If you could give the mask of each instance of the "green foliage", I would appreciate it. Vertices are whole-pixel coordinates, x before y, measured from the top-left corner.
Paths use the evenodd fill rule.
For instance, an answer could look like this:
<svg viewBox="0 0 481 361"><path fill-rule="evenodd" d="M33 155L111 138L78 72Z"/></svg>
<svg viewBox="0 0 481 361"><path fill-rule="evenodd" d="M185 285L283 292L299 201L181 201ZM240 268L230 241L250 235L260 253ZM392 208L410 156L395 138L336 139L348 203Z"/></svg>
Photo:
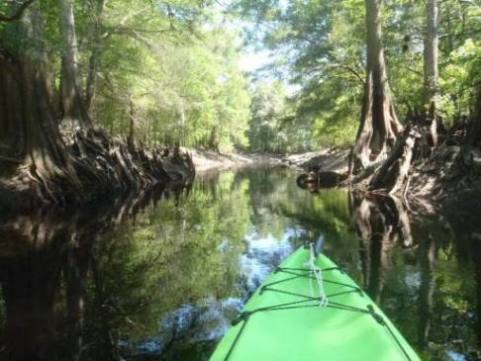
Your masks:
<svg viewBox="0 0 481 361"><path fill-rule="evenodd" d="M248 16L265 25L263 36L264 44L287 59L283 66L287 69L282 75L286 74L293 85L302 90L289 101L290 115L284 125L289 125L289 133L286 149L297 151L315 148L319 146L344 146L354 139L360 109L359 102L362 91L364 31L363 2L357 1L337 2L311 1L272 2L268 1L254 2L240 2L241 13ZM265 11L271 6L277 6L277 11Z"/></svg>
<svg viewBox="0 0 481 361"><path fill-rule="evenodd" d="M337 2L327 1L256 1L244 0L236 3L241 15L259 23L252 37L259 39L268 47L285 60L282 65L287 69L279 74L301 89L292 106L294 124L308 129L312 140L311 146L346 145L353 141L358 124L364 77L366 40L364 2L359 0ZM441 98L439 110L447 126L457 120L469 117L474 104L472 90L479 81L481 28L481 8L475 2L447 0L440 2L440 84ZM389 81L393 90L399 117L404 119L409 109L423 109L423 45L426 22L425 2L406 0L402 1L385 1L383 8L383 40L388 68ZM272 65L276 68L280 65L276 62Z"/></svg>
<svg viewBox="0 0 481 361"><path fill-rule="evenodd" d="M247 79L237 65L241 42L240 32L233 28L225 30L223 23L226 19L214 2L201 0L196 1L176 0L143 2L130 0L84 0L75 2L74 13L79 54L80 82L83 88L87 87L92 66L95 66L95 95L90 109L92 117L97 124L103 126L113 135L127 136L133 120L135 137L145 144L180 145L230 151L234 146L245 147L249 144L246 134L250 115L249 110L250 98ZM38 0L27 10L27 14L36 10L38 22L42 24L43 32L38 34L39 38L25 39L18 22L5 24L0 22L0 47L18 53L24 44L28 47L42 45L48 53L53 85L58 89L60 82L60 60L63 51L59 34L59 13L58 0ZM0 9L2 13L12 11L14 5L1 3Z"/></svg>
<svg viewBox="0 0 481 361"><path fill-rule="evenodd" d="M158 0L143 2L131 0L84 0L75 2L74 11L78 44L82 87L86 88L92 66L95 65L95 94L90 110L94 120L115 135L127 136L132 122L136 139L148 145L166 144L229 151L237 148L280 153L310 150L320 146L345 146L352 142L358 125L365 73L365 5L363 0L329 1L236 0L225 6L216 1ZM440 3L440 112L447 124L471 116L473 105L472 90L480 81L481 7L470 1L446 0ZM423 108L423 40L426 23L425 2L408 0L383 2L383 39L390 83L401 120L409 109ZM58 89L60 82L60 61L63 50L59 32L59 9L57 0L36 0L25 14L35 12L42 29L36 37L26 38L18 22L0 22L0 47L14 53L30 48L44 47L49 57L52 83ZM272 67L267 70L267 79L253 84L238 66L243 47L243 34L248 46L272 51ZM9 15L19 4L15 2L1 2L0 13ZM245 23L247 31L240 30Z"/></svg>
<svg viewBox="0 0 481 361"><path fill-rule="evenodd" d="M138 2L127 4L120 0L117 7L112 5L106 9L104 24L111 32L102 51L99 79L99 94L96 100L97 118L114 134L126 134L129 122L133 116L136 136L145 143L179 144L186 146L230 150L236 145L247 145L245 134L249 117L248 109L250 100L244 75L238 69L236 59L238 55L237 47L239 34L234 31L224 31L211 16L193 31L190 20L185 24L184 15L179 15L182 20L165 17L162 13L154 15ZM195 5L184 2L181 14L195 12ZM118 27L119 19L123 27Z"/></svg>
<svg viewBox="0 0 481 361"><path fill-rule="evenodd" d="M282 121L285 114L285 101L286 95L282 83L278 82L274 84L259 84L252 99L251 110L252 117L250 121L249 134L250 146L252 150L260 152L282 152L282 144L285 137L281 130Z"/></svg>

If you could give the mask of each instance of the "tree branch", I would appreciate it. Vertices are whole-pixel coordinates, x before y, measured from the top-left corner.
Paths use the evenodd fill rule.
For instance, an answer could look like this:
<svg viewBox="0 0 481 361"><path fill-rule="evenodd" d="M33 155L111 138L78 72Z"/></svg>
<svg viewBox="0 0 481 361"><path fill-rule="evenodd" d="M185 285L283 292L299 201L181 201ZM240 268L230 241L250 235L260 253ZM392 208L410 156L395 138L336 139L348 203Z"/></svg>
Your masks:
<svg viewBox="0 0 481 361"><path fill-rule="evenodd" d="M23 12L36 0L26 0L25 2L20 5L20 6L13 15L9 16L3 15L5 14L0 14L0 21L3 22L10 22L15 21L20 19L23 14Z"/></svg>
<svg viewBox="0 0 481 361"><path fill-rule="evenodd" d="M351 67L346 65L340 64L339 66L344 69L346 70L356 77L361 83L361 84L365 85L365 80L363 76L359 74L356 70Z"/></svg>
<svg viewBox="0 0 481 361"><path fill-rule="evenodd" d="M349 73L354 76L356 80L357 80L363 85L365 85L365 81L362 75L355 69L348 65L337 63L335 64L330 64L332 65L328 66L328 69L336 70L340 70L341 69L348 72Z"/></svg>

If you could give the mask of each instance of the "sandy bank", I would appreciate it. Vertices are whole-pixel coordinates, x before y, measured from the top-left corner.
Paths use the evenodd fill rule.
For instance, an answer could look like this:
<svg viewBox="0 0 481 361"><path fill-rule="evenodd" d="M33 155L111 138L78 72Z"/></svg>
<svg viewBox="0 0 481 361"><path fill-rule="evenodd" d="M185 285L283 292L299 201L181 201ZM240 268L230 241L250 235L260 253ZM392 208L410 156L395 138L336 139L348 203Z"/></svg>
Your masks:
<svg viewBox="0 0 481 361"><path fill-rule="evenodd" d="M212 151L194 150L186 149L191 154L197 172L199 173L216 170L224 170L254 167L269 167L282 166L285 164L281 156L276 156L263 154L249 153L251 154L243 153L239 153L223 154Z"/></svg>
<svg viewBox="0 0 481 361"><path fill-rule="evenodd" d="M319 167L326 171L346 172L348 167L348 162L349 150L326 149L322 150L289 155L276 155L252 153L237 153L225 154L209 151L186 149L191 155L197 172L204 172L214 170L223 170L245 168L286 166L303 170L307 170L313 167Z"/></svg>
<svg viewBox="0 0 481 361"><path fill-rule="evenodd" d="M283 160L287 165L296 167L306 171L312 168L319 169L323 171L331 171L340 173L344 173L348 171L348 166L349 150L342 150L330 148L317 151L309 152L298 154L289 155L284 157Z"/></svg>

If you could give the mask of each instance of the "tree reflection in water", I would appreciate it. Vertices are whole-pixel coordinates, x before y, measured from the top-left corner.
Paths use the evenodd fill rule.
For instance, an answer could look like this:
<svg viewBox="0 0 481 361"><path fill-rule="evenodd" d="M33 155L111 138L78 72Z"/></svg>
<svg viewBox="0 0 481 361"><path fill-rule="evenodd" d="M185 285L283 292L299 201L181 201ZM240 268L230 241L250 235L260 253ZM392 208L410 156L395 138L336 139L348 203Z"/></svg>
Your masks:
<svg viewBox="0 0 481 361"><path fill-rule="evenodd" d="M416 345L425 360L481 360L481 336L481 291L481 237L476 241L476 235L480 235L478 222L464 218L445 218L439 215L417 218L413 230L407 210L398 198L372 195L351 194L349 199L354 226L360 238L360 246L362 277L362 283L372 298L381 305L400 327L407 338ZM474 330L477 341L473 339Z"/></svg>
<svg viewBox="0 0 481 361"><path fill-rule="evenodd" d="M139 197L119 199L113 204L106 204L66 215L58 212L46 212L42 210L35 214L13 218L1 224L0 229L2 240L0 247L0 280L4 305L3 310L4 331L1 333L2 349L0 353L1 360L81 360L81 353L88 354L90 349L97 348L96 359L109 360L118 359L108 320L104 316L108 298L103 292L102 276L99 269L98 256L95 251L95 242L99 235L113 228L134 222L139 212L149 205L157 203L163 194L164 189L156 189ZM98 329L94 337L84 342L86 311L86 300L89 296L96 300L94 313L100 316L95 322ZM173 193L181 193L180 188ZM93 280L87 279L89 274Z"/></svg>
<svg viewBox="0 0 481 361"><path fill-rule="evenodd" d="M364 196L358 193L352 193L350 197L350 205L352 212L356 230L361 240L361 245L360 249L363 268L363 282L366 286L369 294L378 303L383 286L383 273L391 269L392 263L392 249L399 243L406 247L411 247L413 243L409 218L406 209L400 200L394 197L378 196L374 195Z"/></svg>
<svg viewBox="0 0 481 361"><path fill-rule="evenodd" d="M120 199L113 203L65 213L52 211L0 221L0 323L0 360L81 360L190 361L207 360L216 343L239 312L246 299L279 262L304 241L324 239L324 252L366 289L426 360L481 360L481 231L477 217L479 213L455 215L410 216L398 199L383 197L365 197L338 189L322 190L315 195L297 188L294 173L287 170L258 170L254 171L215 173L198 178L191 190L163 189L138 197Z"/></svg>
<svg viewBox="0 0 481 361"><path fill-rule="evenodd" d="M434 270L437 253L437 246L431 235L424 239L418 244L414 243L410 220L407 210L401 200L393 196L387 196L371 195L367 196L357 193L353 193L350 198L353 217L356 230L360 238L361 244L360 248L363 272L363 282L369 295L378 303L382 302L382 295L386 275L393 272L393 253L397 244L404 249L416 247L419 259L420 279L418 302L418 335L417 342L420 350L426 350L431 326L431 318L433 310L433 299L435 287Z"/></svg>

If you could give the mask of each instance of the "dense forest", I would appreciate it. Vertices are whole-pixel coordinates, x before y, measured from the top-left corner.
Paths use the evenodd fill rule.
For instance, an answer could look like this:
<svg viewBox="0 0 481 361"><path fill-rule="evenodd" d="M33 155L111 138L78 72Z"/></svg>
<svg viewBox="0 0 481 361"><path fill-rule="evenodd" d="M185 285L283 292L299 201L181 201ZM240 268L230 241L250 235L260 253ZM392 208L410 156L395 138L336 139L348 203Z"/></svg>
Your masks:
<svg viewBox="0 0 481 361"><path fill-rule="evenodd" d="M374 129L386 128L387 138L394 138L400 129L398 122L404 123L417 115L437 120L442 132L454 125L460 126L474 118L478 80L480 7L476 1L355 1L323 2L244 1L240 7L242 14L258 22L263 31L256 31L253 35L278 54L276 58L280 73L299 91L289 98L290 109L280 118L296 122L299 130L306 129L311 136L305 139L306 144L324 145L331 144L340 145L353 144L360 117L363 123L369 120L370 112L375 119L382 110L383 125L373 120ZM383 110L374 109L382 104Z"/></svg>
<svg viewBox="0 0 481 361"><path fill-rule="evenodd" d="M383 188L394 194L406 185L412 161L430 158L439 145L459 145L455 163L464 172L480 163L476 146L480 134L481 104L479 87L481 54L478 45L481 34L480 5L473 1L320 1L182 1L29 0L2 2L0 9L1 87L0 149L3 178L8 179L1 190L2 197L19 202L18 193L33 192L36 198L56 203L78 202L78 189L94 194L106 189L113 181L118 189L137 188L161 179L184 180L194 173L192 161L179 147L220 151L250 151L281 154L314 150L331 146L351 147L349 179L357 183L369 179L369 189ZM266 58L250 73L239 62L246 51L264 53Z"/></svg>

